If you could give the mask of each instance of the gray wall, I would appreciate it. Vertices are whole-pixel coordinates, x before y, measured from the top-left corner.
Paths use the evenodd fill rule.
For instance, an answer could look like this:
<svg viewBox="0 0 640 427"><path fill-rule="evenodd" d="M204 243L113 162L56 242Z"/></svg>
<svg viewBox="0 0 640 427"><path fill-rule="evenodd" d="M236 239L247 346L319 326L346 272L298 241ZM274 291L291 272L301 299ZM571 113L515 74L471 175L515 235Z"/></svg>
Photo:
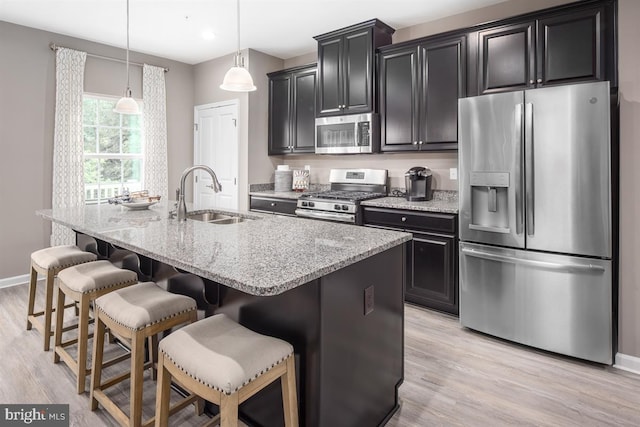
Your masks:
<svg viewBox="0 0 640 427"><path fill-rule="evenodd" d="M50 224L33 214L36 210L51 207L51 188L55 94L55 53L48 47L52 43L109 57L125 58L124 50L0 21L0 55L2 62L0 69L0 132L0 145L4 153L0 158L0 220L0 279L27 274L29 270L29 256L32 251L49 245ZM132 52L131 61L156 65L171 68L166 75L168 133L169 183L178 183L180 172L192 162L192 110L194 103L193 66L186 64ZM125 64L88 57L85 72L85 91L121 96L126 82ZM141 68L131 67L132 96L141 98Z"/></svg>

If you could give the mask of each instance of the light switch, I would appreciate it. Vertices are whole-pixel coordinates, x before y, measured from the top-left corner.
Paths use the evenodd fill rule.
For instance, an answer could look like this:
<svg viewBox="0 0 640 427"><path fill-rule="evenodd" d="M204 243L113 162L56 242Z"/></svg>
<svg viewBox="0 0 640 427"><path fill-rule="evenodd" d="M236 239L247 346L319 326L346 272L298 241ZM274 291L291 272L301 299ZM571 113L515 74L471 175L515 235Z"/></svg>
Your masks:
<svg viewBox="0 0 640 427"><path fill-rule="evenodd" d="M450 179L453 180L457 180L457 168L450 168Z"/></svg>

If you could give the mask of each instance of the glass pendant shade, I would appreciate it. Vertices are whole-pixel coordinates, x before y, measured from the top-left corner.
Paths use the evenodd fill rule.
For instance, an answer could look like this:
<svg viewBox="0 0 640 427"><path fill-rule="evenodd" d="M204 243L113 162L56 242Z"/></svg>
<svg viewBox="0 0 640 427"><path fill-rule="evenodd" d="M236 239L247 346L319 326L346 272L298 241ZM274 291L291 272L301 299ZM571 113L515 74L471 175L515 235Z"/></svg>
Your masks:
<svg viewBox="0 0 640 427"><path fill-rule="evenodd" d="M130 89L127 89L127 93L123 97L119 99L113 111L117 113L133 115L140 114L139 106L137 102L131 97L131 93Z"/></svg>
<svg viewBox="0 0 640 427"><path fill-rule="evenodd" d="M236 54L235 63L227 72L224 77L223 82L220 86L220 88L227 91L244 92L255 91L256 87L250 74L247 69L243 66L240 54Z"/></svg>
<svg viewBox="0 0 640 427"><path fill-rule="evenodd" d="M228 70L224 77L223 82L219 87L223 90L237 92L248 92L257 90L253 80L248 70L244 66L244 62L240 52L240 11L239 0L237 0L237 52L234 61L234 66Z"/></svg>

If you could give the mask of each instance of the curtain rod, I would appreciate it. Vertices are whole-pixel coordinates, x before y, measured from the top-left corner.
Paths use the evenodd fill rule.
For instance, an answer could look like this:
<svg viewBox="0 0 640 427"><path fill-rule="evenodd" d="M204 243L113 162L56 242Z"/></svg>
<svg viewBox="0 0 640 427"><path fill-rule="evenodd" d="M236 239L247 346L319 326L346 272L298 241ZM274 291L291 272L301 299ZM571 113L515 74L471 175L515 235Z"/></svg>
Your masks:
<svg viewBox="0 0 640 427"><path fill-rule="evenodd" d="M99 55L95 54L87 53L87 56L96 58L106 60L123 63L126 63L126 61L116 58ZM51 43L49 47L52 51L56 51L60 48L62 48L65 46L56 45L55 43ZM141 67L143 66L143 64L129 61L129 64ZM164 69L164 72L168 72L170 68L164 67L160 67Z"/></svg>

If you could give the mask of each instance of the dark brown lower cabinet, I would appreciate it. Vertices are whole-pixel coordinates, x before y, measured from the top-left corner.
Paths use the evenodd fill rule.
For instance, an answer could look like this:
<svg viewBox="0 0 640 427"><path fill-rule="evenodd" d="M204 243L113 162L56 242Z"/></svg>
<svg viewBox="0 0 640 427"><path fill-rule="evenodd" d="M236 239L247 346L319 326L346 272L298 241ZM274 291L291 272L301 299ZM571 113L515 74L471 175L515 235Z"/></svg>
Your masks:
<svg viewBox="0 0 640 427"><path fill-rule="evenodd" d="M458 266L458 248L457 215L372 207L365 206L363 210L364 225L369 226L409 232L413 234L413 239L408 246L406 262L407 280L405 286L405 301L417 304L429 308L455 315L459 315Z"/></svg>

